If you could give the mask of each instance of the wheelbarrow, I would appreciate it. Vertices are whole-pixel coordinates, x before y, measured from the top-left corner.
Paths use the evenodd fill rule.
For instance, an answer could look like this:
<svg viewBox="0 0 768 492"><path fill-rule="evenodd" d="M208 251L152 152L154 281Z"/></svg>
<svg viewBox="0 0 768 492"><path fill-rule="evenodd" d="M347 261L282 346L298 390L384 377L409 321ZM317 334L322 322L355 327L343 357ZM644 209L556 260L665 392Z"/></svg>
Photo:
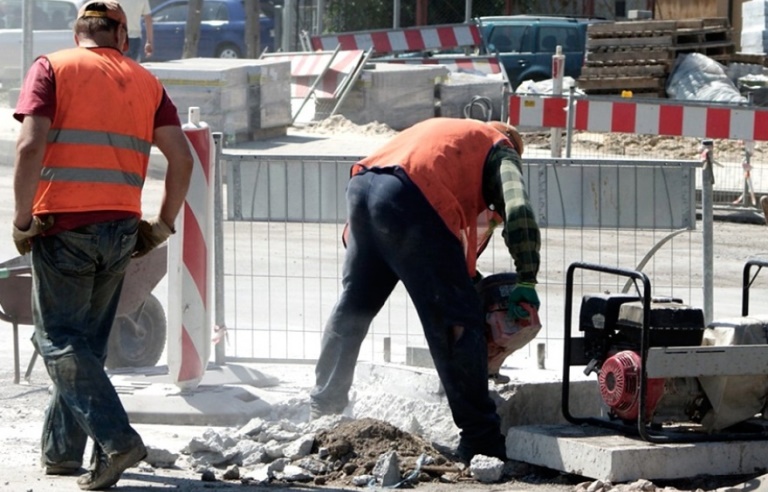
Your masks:
<svg viewBox="0 0 768 492"><path fill-rule="evenodd" d="M108 349L105 364L108 369L132 367L150 367L157 364L165 348L167 324L162 304L151 292L167 272L167 248L164 244L141 258L132 259L127 268L116 316L108 341ZM14 385L20 382L20 369L18 329L19 325L33 325L31 306L32 279L29 254L0 263L0 319L12 324L13 328L14 372ZM35 350L29 363L24 377L28 381L38 355Z"/></svg>

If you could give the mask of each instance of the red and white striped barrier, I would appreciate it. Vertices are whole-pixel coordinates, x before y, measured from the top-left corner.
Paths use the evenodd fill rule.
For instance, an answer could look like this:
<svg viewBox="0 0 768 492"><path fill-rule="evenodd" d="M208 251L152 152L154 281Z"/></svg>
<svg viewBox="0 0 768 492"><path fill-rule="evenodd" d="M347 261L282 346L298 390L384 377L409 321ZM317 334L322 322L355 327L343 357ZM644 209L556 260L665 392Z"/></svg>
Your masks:
<svg viewBox="0 0 768 492"><path fill-rule="evenodd" d="M721 139L768 141L768 109L731 107L712 105L693 105L676 102L637 102L630 99L614 100L593 100L579 97L574 104L573 129L594 132L650 134L655 135ZM564 97L548 97L513 95L509 101L509 122L517 127L566 128L568 99Z"/></svg>
<svg viewBox="0 0 768 492"><path fill-rule="evenodd" d="M364 56L364 50L337 51L334 57L334 52L265 53L263 57L281 61L291 61L291 97L298 98L303 98L307 96L312 85L319 76L324 76L314 90L318 97L337 98L339 92L344 86L344 80L352 74L361 62Z"/></svg>
<svg viewBox="0 0 768 492"><path fill-rule="evenodd" d="M439 56L419 58L379 58L372 60L377 63L381 62L407 64L435 64L445 66L452 72L458 72L481 73L487 75L496 75L502 73L501 65L498 59L495 55L480 55L478 56Z"/></svg>
<svg viewBox="0 0 768 492"><path fill-rule="evenodd" d="M169 243L169 300L167 354L169 372L175 384L182 389L195 389L202 379L210 357L213 305L213 237L214 225L213 202L213 182L214 146L210 128L200 120L199 107L189 108L189 121L183 128L195 160L188 193L182 212L179 216L177 232Z"/></svg>
<svg viewBox="0 0 768 492"><path fill-rule="evenodd" d="M374 52L379 55L410 51L418 51L455 48L481 45L481 35L476 24L453 24L449 25L420 26L408 28L340 33L314 36L309 39L313 50L334 50L338 45L343 50L367 50L372 47Z"/></svg>

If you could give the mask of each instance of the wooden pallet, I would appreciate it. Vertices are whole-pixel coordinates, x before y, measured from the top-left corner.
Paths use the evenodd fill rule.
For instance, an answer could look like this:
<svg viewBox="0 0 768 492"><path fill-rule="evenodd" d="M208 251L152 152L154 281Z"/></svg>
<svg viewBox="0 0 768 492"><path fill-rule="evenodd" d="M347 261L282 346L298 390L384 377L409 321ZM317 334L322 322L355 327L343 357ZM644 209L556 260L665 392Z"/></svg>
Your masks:
<svg viewBox="0 0 768 492"><path fill-rule="evenodd" d="M731 55L730 60L731 63L739 63L761 65L765 67L768 66L768 55L761 53L750 53L736 52Z"/></svg>
<svg viewBox="0 0 768 492"><path fill-rule="evenodd" d="M669 71L667 64L655 64L651 65L610 66L586 66L582 68L580 77L587 79L626 77L666 77Z"/></svg>
<svg viewBox="0 0 768 492"><path fill-rule="evenodd" d="M663 90L666 84L666 78L643 76L637 76L635 77L610 77L591 78L579 77L578 82L578 87L586 91L593 90L615 91L628 90L657 90Z"/></svg>
<svg viewBox="0 0 768 492"><path fill-rule="evenodd" d="M674 52L665 48L646 48L630 49L619 47L612 50L590 51L587 52L585 62L587 66L612 66L610 65L622 66L640 64L640 65L661 63L666 64L672 64L676 56Z"/></svg>

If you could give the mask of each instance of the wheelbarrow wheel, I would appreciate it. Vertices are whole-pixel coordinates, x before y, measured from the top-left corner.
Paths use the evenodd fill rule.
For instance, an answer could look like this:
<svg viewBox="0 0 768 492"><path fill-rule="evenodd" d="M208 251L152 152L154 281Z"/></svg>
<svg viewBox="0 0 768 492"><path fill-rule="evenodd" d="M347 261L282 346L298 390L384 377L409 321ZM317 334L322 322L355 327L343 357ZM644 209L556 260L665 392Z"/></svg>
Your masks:
<svg viewBox="0 0 768 492"><path fill-rule="evenodd" d="M108 350L105 364L108 369L114 369L130 367L151 367L157 364L165 348L167 324L163 308L159 300L150 294L142 306L133 313L120 315L114 321L108 342Z"/></svg>

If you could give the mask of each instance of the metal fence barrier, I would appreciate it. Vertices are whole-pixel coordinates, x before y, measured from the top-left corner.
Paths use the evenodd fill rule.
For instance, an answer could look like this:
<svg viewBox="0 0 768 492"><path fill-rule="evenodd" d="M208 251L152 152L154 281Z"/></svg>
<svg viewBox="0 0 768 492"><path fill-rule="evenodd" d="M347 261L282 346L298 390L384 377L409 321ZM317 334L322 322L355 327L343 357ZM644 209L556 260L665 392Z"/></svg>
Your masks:
<svg viewBox="0 0 768 492"><path fill-rule="evenodd" d="M323 326L339 295L344 251L340 238L346 214L345 189L351 166L359 157L324 157L257 155L227 150L217 152L217 170L227 170L217 195L217 238L222 244L216 248L216 290L220 299L216 323L227 330L227 346L217 348L217 357L229 361L312 361L318 357ZM554 357L563 339L564 272L572 261L585 261L635 269L642 262L657 291L682 297L692 304L702 303L702 261L680 261L681 256L696 257L702 237L696 232L695 189L697 161L660 161L527 158L524 167L528 190L542 230L542 263L538 288L542 301L541 316L544 327L538 336ZM374 321L359 356L364 360L410 363L426 346L419 319L403 287L399 285ZM478 261L478 268L486 274L515 270L508 253L498 233ZM579 288L586 292L605 282L586 276ZM615 292L624 288L616 281Z"/></svg>

